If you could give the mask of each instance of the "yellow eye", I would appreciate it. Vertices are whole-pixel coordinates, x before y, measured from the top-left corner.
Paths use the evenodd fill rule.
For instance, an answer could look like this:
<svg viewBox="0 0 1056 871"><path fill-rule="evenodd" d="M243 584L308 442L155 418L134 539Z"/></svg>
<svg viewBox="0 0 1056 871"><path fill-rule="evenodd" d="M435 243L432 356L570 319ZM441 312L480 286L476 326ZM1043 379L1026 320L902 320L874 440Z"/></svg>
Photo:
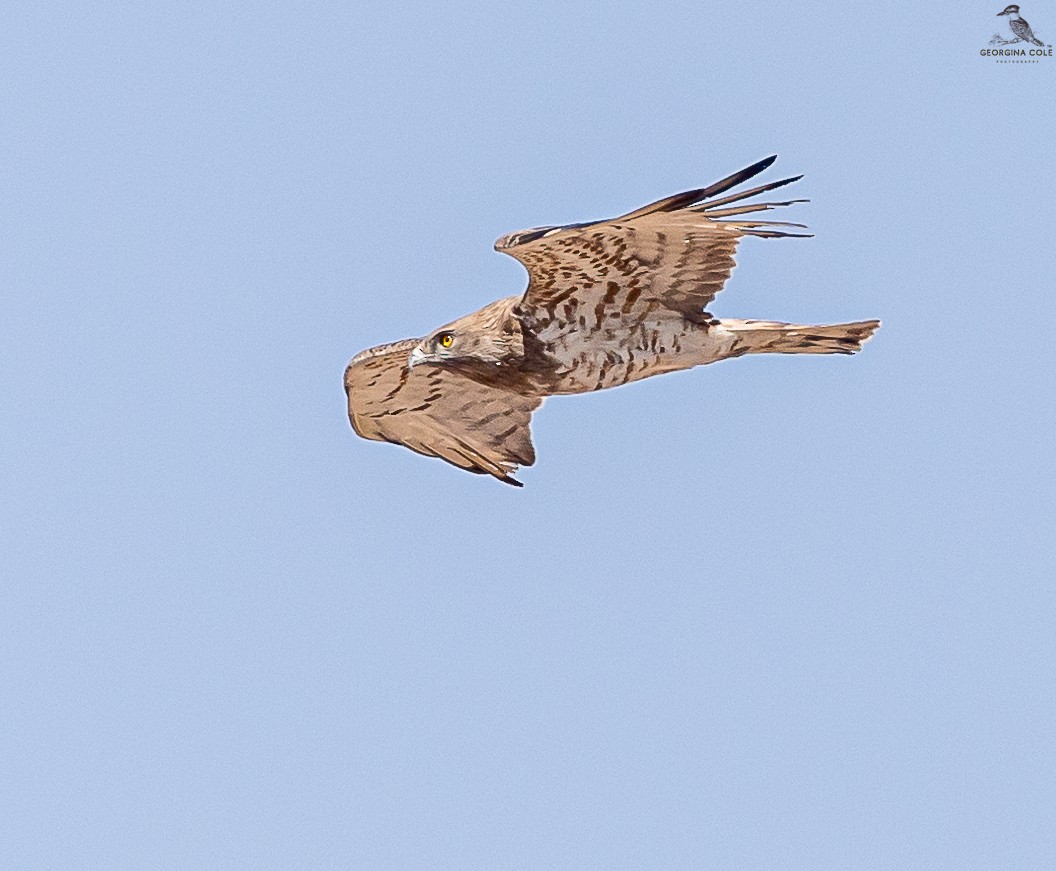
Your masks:
<svg viewBox="0 0 1056 871"><path fill-rule="evenodd" d="M449 333L446 333L441 336L439 340L440 344L444 348L449 348L453 345L454 341L453 335Z"/></svg>

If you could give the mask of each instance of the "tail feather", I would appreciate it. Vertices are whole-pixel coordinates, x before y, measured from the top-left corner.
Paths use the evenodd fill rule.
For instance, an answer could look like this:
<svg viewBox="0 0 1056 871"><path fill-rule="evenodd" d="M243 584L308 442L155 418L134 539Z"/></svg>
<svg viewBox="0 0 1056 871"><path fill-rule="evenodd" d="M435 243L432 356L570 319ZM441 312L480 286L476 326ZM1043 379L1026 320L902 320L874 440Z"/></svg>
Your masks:
<svg viewBox="0 0 1056 871"><path fill-rule="evenodd" d="M734 344L730 356L738 356L749 353L822 354L840 353L852 354L858 351L880 326L880 320L872 320L830 325L804 325L767 321L728 319L719 319L719 325L734 334Z"/></svg>

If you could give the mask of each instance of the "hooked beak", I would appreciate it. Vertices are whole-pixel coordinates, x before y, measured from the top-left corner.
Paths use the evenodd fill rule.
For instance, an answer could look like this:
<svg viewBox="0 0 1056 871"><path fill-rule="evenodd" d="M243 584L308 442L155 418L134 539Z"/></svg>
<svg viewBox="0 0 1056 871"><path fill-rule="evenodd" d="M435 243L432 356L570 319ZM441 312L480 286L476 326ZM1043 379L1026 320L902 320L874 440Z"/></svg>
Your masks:
<svg viewBox="0 0 1056 871"><path fill-rule="evenodd" d="M408 359L408 368L410 369L423 362L427 356L420 346L416 346L412 351Z"/></svg>

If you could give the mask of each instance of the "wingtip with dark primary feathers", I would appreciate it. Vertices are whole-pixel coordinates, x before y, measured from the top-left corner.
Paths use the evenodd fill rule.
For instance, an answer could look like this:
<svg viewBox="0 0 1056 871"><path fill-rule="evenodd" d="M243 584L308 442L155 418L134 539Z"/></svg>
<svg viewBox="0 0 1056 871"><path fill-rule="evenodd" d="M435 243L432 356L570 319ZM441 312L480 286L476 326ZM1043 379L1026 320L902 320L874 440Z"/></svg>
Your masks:
<svg viewBox="0 0 1056 871"><path fill-rule="evenodd" d="M708 186L682 192L651 203L609 221L603 220L539 227L505 235L496 240L494 247L498 252L506 252L513 248L565 230L588 227L596 224L627 221L659 212L669 212L688 209L716 218L761 211L808 201L804 199L746 205L730 209L720 209L724 205L732 204L795 182L803 178L802 174L768 183L718 199L713 198L750 179L767 169L776 161L778 155L771 155ZM751 232L764 238L783 236L803 236L808 234Z"/></svg>
<svg viewBox="0 0 1056 871"><path fill-rule="evenodd" d="M525 484L508 473L502 473L496 470L489 469L481 466L469 467L460 466L458 467L475 475L488 476L502 483L510 485L517 488L522 488Z"/></svg>
<svg viewBox="0 0 1056 871"><path fill-rule="evenodd" d="M805 175L801 174L796 176L782 179L772 182L766 183L744 191L737 192L723 198L711 200L705 204L699 206L696 211L711 212L719 209L720 207L746 199L756 195L774 190L802 179ZM808 200L792 200L785 203L776 203L771 205L785 205L797 202L804 202Z"/></svg>
<svg viewBox="0 0 1056 871"><path fill-rule="evenodd" d="M619 221L631 220L659 212L670 212L691 208L696 211L706 212L717 207L742 200L773 189L789 184L802 178L801 175L772 182L716 200L712 199L761 173L776 161L777 155L772 155L707 186L679 193L654 202L615 219ZM750 210L763 210L776 204L759 204ZM705 205L701 205L707 200L713 200Z"/></svg>
<svg viewBox="0 0 1056 871"><path fill-rule="evenodd" d="M778 159L776 154L761 160L720 180L705 187L701 199L710 197L736 186L768 169Z"/></svg>

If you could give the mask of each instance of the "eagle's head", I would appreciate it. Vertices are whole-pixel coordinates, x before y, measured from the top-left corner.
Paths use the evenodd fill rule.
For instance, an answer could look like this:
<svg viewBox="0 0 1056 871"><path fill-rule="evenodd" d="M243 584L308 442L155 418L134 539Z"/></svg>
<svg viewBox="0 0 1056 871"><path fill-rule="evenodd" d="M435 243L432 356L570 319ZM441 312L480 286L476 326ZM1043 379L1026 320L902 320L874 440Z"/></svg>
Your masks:
<svg viewBox="0 0 1056 871"><path fill-rule="evenodd" d="M523 339L519 322L513 314L513 308L519 298L513 297L497 301L476 312L445 325L421 341L411 352L408 359L408 367L426 364L447 366L470 374L497 369L512 362L523 355Z"/></svg>

